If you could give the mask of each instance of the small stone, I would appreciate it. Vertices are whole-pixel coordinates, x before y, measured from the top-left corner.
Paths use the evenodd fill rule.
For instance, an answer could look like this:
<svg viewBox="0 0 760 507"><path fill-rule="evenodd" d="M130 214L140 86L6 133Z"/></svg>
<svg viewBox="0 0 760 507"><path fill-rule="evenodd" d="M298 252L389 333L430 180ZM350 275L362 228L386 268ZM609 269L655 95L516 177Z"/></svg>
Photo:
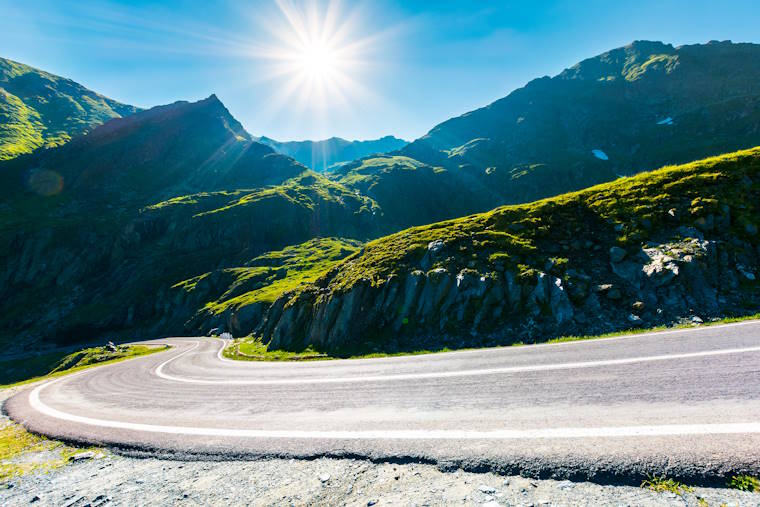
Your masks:
<svg viewBox="0 0 760 507"><path fill-rule="evenodd" d="M35 503L41 500L41 498L39 496L35 495L30 501L29 503Z"/></svg>
<svg viewBox="0 0 760 507"><path fill-rule="evenodd" d="M92 459L95 457L95 453L91 451L87 451L85 452L84 452L72 455L69 459L70 462L76 462L88 460Z"/></svg>
<svg viewBox="0 0 760 507"><path fill-rule="evenodd" d="M113 342L112 341L108 341L104 348L109 351L114 352L117 350L117 349Z"/></svg>
<svg viewBox="0 0 760 507"><path fill-rule="evenodd" d="M571 489L575 487L575 485L572 481L566 480L559 482L557 486L560 489Z"/></svg>
<svg viewBox="0 0 760 507"><path fill-rule="evenodd" d="M633 325L637 325L637 326L642 324L642 319L638 316L634 314L629 314L627 318L628 322Z"/></svg>
<svg viewBox="0 0 760 507"><path fill-rule="evenodd" d="M478 488L481 493L488 494L492 494L496 492L496 488L487 485L481 484Z"/></svg>
<svg viewBox="0 0 760 507"><path fill-rule="evenodd" d="M642 312L645 308L645 303L641 301L637 301L632 304L632 309L637 312Z"/></svg>
<svg viewBox="0 0 760 507"><path fill-rule="evenodd" d="M328 473L324 473L324 474L319 475L319 480L323 483L325 483L329 481L331 477L332 476Z"/></svg>
<svg viewBox="0 0 760 507"><path fill-rule="evenodd" d="M483 507L499 507L499 503L495 500L491 500L483 504Z"/></svg>
<svg viewBox="0 0 760 507"><path fill-rule="evenodd" d="M367 502L367 506L370 507L377 504L378 502L378 500L374 499L372 499Z"/></svg>
<svg viewBox="0 0 760 507"><path fill-rule="evenodd" d="M692 316L691 321L695 324L702 324L704 320L697 316Z"/></svg>
<svg viewBox="0 0 760 507"><path fill-rule="evenodd" d="M610 258L613 263L618 263L622 261L626 257L627 253L624 249L614 246L609 249Z"/></svg>

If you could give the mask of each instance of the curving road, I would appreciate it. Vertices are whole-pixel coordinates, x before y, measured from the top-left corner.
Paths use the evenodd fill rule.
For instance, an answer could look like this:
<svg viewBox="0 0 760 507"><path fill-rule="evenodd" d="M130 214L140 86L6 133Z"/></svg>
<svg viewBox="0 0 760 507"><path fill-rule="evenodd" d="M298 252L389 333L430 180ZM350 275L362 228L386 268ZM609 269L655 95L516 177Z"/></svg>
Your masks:
<svg viewBox="0 0 760 507"><path fill-rule="evenodd" d="M590 341L378 359L287 363L238 362L221 358L222 341L208 338L174 338L152 342L172 344L169 351L84 371L35 386L7 400L4 410L13 418L35 432L70 441L108 445L129 453L200 458L358 456L369 458L434 462L443 467L605 480L637 480L646 473L659 473L708 482L731 472L760 472L760 322L748 322Z"/></svg>

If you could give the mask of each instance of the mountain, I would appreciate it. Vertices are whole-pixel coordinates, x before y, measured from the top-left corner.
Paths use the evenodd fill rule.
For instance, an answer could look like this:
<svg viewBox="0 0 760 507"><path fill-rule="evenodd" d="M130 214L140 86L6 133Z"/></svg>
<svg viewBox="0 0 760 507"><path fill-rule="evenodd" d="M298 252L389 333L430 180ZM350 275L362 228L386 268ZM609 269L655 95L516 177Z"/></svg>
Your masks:
<svg viewBox="0 0 760 507"><path fill-rule="evenodd" d="M125 105L96 93L73 81L0 57L0 160L12 158L20 154L28 153L41 146L56 146L111 119L131 115L140 109Z"/></svg>
<svg viewBox="0 0 760 507"><path fill-rule="evenodd" d="M203 308L189 306L180 282L210 272L244 268L265 254L320 237L346 237L364 239L380 235L372 201L253 140L214 95L196 103L178 102L112 120L62 146L41 150L0 163L0 260L0 341L4 348L68 344L110 336L117 340L149 333L182 333L186 322ZM315 243L312 248L316 257L322 246ZM326 254L331 259L345 250Z"/></svg>
<svg viewBox="0 0 760 507"><path fill-rule="evenodd" d="M379 350L388 352L480 346L544 340L557 336L597 334L645 325L650 326L756 312L760 301L760 234L760 147L646 173L533 203L501 207L489 212L406 230L368 243L312 284L281 296L271 307L264 321L252 320L243 325L243 334L252 331L273 349L303 350L307 347L337 354L364 353Z"/></svg>
<svg viewBox="0 0 760 507"><path fill-rule="evenodd" d="M447 121L433 128L428 134L396 152L372 159L373 184L365 190L385 211L405 206L405 194L397 198L385 189L403 187L407 180L416 179L427 188L424 211L406 215L403 225L418 225L467 213L482 212L503 204L527 202L579 189L661 165L681 163L760 144L760 45L722 42L676 47L658 42L639 41L586 60L552 77L539 78L492 104ZM367 163L361 161L338 168L339 178L353 188L352 179L363 184ZM426 174L414 177L407 171L411 164ZM401 167L397 157L415 160ZM452 209L436 204L450 202Z"/></svg>
<svg viewBox="0 0 760 507"><path fill-rule="evenodd" d="M362 141L350 141L336 137L320 141L297 141L281 142L265 137L259 137L258 141L272 147L278 152L290 156L308 167L320 172L325 172L332 166L372 155L385 153L397 150L406 145L407 141L391 136L386 136L379 139Z"/></svg>

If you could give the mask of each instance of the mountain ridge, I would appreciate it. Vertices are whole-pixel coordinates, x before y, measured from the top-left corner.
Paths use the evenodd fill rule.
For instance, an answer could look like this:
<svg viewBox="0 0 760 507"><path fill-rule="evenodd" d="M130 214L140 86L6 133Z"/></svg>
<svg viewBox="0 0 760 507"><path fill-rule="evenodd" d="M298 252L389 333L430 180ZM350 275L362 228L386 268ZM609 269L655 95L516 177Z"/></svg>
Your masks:
<svg viewBox="0 0 760 507"><path fill-rule="evenodd" d="M399 149L408 143L392 135L388 135L377 139L367 140L348 140L338 137L333 137L318 141L307 140L301 141L291 141L281 142L264 136L257 138L257 140L272 147L279 152L292 157L308 167L320 172L326 172L334 166L374 154L385 153Z"/></svg>
<svg viewBox="0 0 760 507"><path fill-rule="evenodd" d="M42 146L57 146L112 118L127 116L141 109L121 103L88 89L74 81L4 58L0 58L0 160L12 158L21 154L29 153Z"/></svg>

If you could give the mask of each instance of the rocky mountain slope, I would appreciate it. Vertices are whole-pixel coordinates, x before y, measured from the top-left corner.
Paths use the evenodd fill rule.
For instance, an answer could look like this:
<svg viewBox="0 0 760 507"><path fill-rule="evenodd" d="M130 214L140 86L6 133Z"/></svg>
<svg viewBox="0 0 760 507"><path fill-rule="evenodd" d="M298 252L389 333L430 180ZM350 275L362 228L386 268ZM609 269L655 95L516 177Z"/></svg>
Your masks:
<svg viewBox="0 0 760 507"><path fill-rule="evenodd" d="M254 142L215 97L194 103L179 102L111 121L61 147L36 152L0 164L2 180L0 218L0 343L22 346L31 342L61 345L108 335L116 339L138 336L141 332L182 333L185 322L200 308L187 306L176 283L218 269L239 267L263 254L321 236L343 236L364 239L378 235L373 202L318 174L262 144Z"/></svg>
<svg viewBox="0 0 760 507"><path fill-rule="evenodd" d="M310 286L282 296L272 306L263 324L249 323L271 348L301 349L307 347L338 353L493 345L546 339L554 336L600 333L646 325L670 324L681 319L705 319L720 315L755 312L760 302L759 258L760 147L684 165L666 168L529 204L501 207L487 213L410 229L371 242Z"/></svg>
<svg viewBox="0 0 760 507"><path fill-rule="evenodd" d="M261 137L256 140L273 148L278 152L291 157L308 167L316 171L325 172L332 166L376 154L380 154L398 150L406 145L408 142L390 135L378 139L361 141L356 140L350 141L341 138L335 137L319 141L294 141L282 142L266 137Z"/></svg>
<svg viewBox="0 0 760 507"><path fill-rule="evenodd" d="M411 179L425 182L425 199L431 203L454 203L454 209L436 205L405 217L404 227L459 216L464 208L469 213L486 211L499 205L526 202L579 189L668 164L676 164L760 145L760 45L723 42L677 47L657 42L639 41L578 63L556 76L536 79L488 106L447 121L433 128L428 134L389 156L371 158L373 181L369 188L357 184L386 211L404 206L404 194L398 199L384 189L402 186ZM342 168L340 177L361 176L366 170L364 161ZM425 173L418 176L409 175L410 165ZM398 156L407 157L403 167L399 166Z"/></svg>
<svg viewBox="0 0 760 507"><path fill-rule="evenodd" d="M0 57L0 160L12 158L24 153L28 153L41 146L56 146L111 119L130 115L136 112L138 108L120 103L96 93L73 81Z"/></svg>

